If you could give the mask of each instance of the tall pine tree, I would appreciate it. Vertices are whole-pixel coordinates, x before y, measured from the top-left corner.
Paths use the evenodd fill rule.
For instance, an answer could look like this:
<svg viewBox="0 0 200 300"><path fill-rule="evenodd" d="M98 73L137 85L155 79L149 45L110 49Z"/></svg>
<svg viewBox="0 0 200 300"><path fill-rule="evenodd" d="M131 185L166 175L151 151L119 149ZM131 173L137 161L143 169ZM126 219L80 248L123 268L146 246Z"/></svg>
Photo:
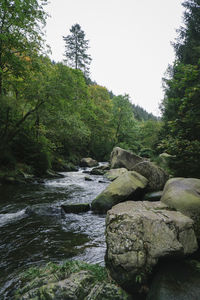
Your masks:
<svg viewBox="0 0 200 300"><path fill-rule="evenodd" d="M76 69L80 69L85 75L87 77L89 73L89 66L91 62L91 58L89 54L87 54L87 51L89 47L88 45L89 41L85 39L85 34L80 25L76 24L72 26L70 30L71 34L64 37L63 38L65 42L65 54L64 54L66 58L65 60L69 66Z"/></svg>

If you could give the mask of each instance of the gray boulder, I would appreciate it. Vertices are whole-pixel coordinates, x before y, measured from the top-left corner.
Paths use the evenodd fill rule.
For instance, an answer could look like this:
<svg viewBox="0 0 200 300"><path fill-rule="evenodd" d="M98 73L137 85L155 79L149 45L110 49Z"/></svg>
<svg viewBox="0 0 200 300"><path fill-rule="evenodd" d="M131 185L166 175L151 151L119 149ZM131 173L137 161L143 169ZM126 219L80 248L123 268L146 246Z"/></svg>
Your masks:
<svg viewBox="0 0 200 300"><path fill-rule="evenodd" d="M168 174L161 168L149 161L142 161L144 162L140 162L131 169L139 173L148 179L148 190L151 191L158 191L163 189L166 182L169 178Z"/></svg>
<svg viewBox="0 0 200 300"><path fill-rule="evenodd" d="M125 168L118 168L116 169L111 169L105 173L105 177L110 180L112 181L119 177L121 175L127 172L127 169Z"/></svg>
<svg viewBox="0 0 200 300"><path fill-rule="evenodd" d="M143 284L146 280L160 259L168 257L174 257L176 258L193 253L197 250L197 242L193 227L193 220L179 212L174 211L170 211L166 205L160 202L141 202L127 201L117 205L107 212L106 223L107 262L107 267L109 268L111 277L115 279L121 287L130 288L137 282Z"/></svg>
<svg viewBox="0 0 200 300"><path fill-rule="evenodd" d="M179 211L188 216L194 220L195 231L198 239L200 239L200 179L192 178L173 178L168 180L165 186L161 200L164 203L170 207L175 209Z"/></svg>
<svg viewBox="0 0 200 300"><path fill-rule="evenodd" d="M81 167L93 167L98 166L98 162L95 160L91 158L82 158L80 164Z"/></svg>
<svg viewBox="0 0 200 300"><path fill-rule="evenodd" d="M91 205L92 210L99 213L104 213L108 210L114 205L115 205L120 202L127 200L127 199L138 200L142 197L143 194L148 182L146 178L136 172L132 171L127 171L127 172L118 177L117 179L110 183L110 185L99 195L94 199Z"/></svg>
<svg viewBox="0 0 200 300"><path fill-rule="evenodd" d="M111 169L121 168L125 168L129 170L132 170L135 164L136 164L144 160L143 158L134 154L130 151L125 150L119 147L115 147L112 151L110 161L111 159Z"/></svg>

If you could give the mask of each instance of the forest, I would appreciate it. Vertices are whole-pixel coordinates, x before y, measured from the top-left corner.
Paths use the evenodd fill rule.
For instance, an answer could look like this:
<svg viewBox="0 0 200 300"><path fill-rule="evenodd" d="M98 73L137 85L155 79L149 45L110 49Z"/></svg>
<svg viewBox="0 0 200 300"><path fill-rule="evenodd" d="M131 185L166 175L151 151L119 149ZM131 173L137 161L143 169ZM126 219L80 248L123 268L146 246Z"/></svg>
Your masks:
<svg viewBox="0 0 200 300"><path fill-rule="evenodd" d="M169 67L163 80L165 95L161 105L162 118L157 118L140 107L132 103L128 95L115 95L105 87L91 81L90 77L89 68L92 58L87 54L88 44L80 25L75 23L70 30L70 35L63 37L66 47L63 62L56 63L49 58L43 32L47 17L44 8L47 1L10 1L2 0L0 4L0 128L1 145L0 170L1 177L10 172L19 172L32 173L38 176L44 175L48 169L59 170L63 164L70 166L78 164L81 158L85 156L90 156L100 161L108 160L114 145L130 150L139 155L159 161L157 157L161 153L166 152L172 156L168 166L171 174L176 176L199 177L200 157L200 59L200 21L199 0L188 0L183 3L185 8L184 19L185 26L178 29L178 36L174 46L176 57L174 64Z"/></svg>

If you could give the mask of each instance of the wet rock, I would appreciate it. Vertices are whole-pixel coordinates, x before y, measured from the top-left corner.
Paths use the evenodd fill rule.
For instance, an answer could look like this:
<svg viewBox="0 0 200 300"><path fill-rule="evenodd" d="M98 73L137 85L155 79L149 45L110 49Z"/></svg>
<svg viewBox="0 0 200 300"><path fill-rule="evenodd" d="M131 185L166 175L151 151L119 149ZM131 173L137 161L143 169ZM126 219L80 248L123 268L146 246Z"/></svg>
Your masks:
<svg viewBox="0 0 200 300"><path fill-rule="evenodd" d="M107 170L104 170L100 168L93 168L90 172L91 175L104 175L106 171Z"/></svg>
<svg viewBox="0 0 200 300"><path fill-rule="evenodd" d="M125 168L131 171L134 166L136 164L144 160L143 158L134 154L130 151L125 150L119 147L115 147L112 152L111 155L110 162L111 160L111 169L121 168Z"/></svg>
<svg viewBox="0 0 200 300"><path fill-rule="evenodd" d="M82 160L81 158L80 166L83 167L93 167L98 166L98 162L95 160L91 158L83 158Z"/></svg>
<svg viewBox="0 0 200 300"><path fill-rule="evenodd" d="M151 191L158 191L163 189L166 182L169 178L168 174L161 168L157 166L151 162L147 161L142 161L144 162L140 162L131 169L137 172L147 178L149 182L148 183L148 190Z"/></svg>
<svg viewBox="0 0 200 300"><path fill-rule="evenodd" d="M116 169L111 169L107 172L105 173L105 177L112 181L119 177L121 175L127 172L128 170L125 168L118 168Z"/></svg>
<svg viewBox="0 0 200 300"><path fill-rule="evenodd" d="M114 205L127 199L134 199L139 200L142 196L144 192L145 187L146 187L148 182L146 178L145 178L141 175L133 171L128 172L127 170L127 172L120 176L115 180L99 195L92 201L92 210L99 213L104 213L108 210Z"/></svg>
<svg viewBox="0 0 200 300"><path fill-rule="evenodd" d="M146 194L145 193L144 200L149 201L160 201L161 197L162 197L163 191L159 191L155 192L151 192Z"/></svg>
<svg viewBox="0 0 200 300"><path fill-rule="evenodd" d="M139 282L143 285L146 281L159 260L168 257L182 257L197 251L197 242L193 227L193 220L177 211L170 211L166 205L160 202L149 202L145 201L141 202L127 201L117 205L107 212L106 223L107 262L111 275L123 288L132 289L134 283Z"/></svg>
<svg viewBox="0 0 200 300"><path fill-rule="evenodd" d="M24 212L30 216L38 215L43 216L51 216L60 215L61 211L61 209L57 207L53 207L42 204L36 204L38 205L28 206Z"/></svg>
<svg viewBox="0 0 200 300"><path fill-rule="evenodd" d="M85 181L93 181L93 179L91 177L87 176L85 177Z"/></svg>
<svg viewBox="0 0 200 300"><path fill-rule="evenodd" d="M165 186L161 200L164 203L170 207L175 209L190 217L194 220L195 231L198 239L200 240L200 179L192 178L173 178L168 180Z"/></svg>
<svg viewBox="0 0 200 300"><path fill-rule="evenodd" d="M160 265L158 270L154 278L150 291L148 295L147 300L173 300L171 299L180 300L199 300L200 292L200 271L195 266L195 262L185 261L173 261L172 262L168 261Z"/></svg>
<svg viewBox="0 0 200 300"><path fill-rule="evenodd" d="M90 204L86 203L81 203L83 204L73 204L65 205L61 205L61 207L64 211L66 213L81 213L86 212L90 210Z"/></svg>

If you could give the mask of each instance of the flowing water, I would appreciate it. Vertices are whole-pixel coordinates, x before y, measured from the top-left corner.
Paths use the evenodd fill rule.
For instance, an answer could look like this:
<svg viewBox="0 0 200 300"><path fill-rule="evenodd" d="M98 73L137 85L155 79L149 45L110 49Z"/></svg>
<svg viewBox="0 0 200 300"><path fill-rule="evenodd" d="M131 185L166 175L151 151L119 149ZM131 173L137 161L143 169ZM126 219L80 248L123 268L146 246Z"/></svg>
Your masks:
<svg viewBox="0 0 200 300"><path fill-rule="evenodd" d="M12 299L12 290L16 288L17 284L17 277L20 272L31 266L42 265L50 261L57 262L61 262L67 259L76 259L85 261L89 263L95 263L104 264L105 246L105 215L97 215L90 212L78 214L66 214L61 210L61 205L73 203L90 203L108 184L102 176L89 175L92 181L85 181L86 175L81 168L78 172L70 172L62 173L65 177L54 180L45 180L44 183L27 185L0 185L0 299Z"/></svg>

